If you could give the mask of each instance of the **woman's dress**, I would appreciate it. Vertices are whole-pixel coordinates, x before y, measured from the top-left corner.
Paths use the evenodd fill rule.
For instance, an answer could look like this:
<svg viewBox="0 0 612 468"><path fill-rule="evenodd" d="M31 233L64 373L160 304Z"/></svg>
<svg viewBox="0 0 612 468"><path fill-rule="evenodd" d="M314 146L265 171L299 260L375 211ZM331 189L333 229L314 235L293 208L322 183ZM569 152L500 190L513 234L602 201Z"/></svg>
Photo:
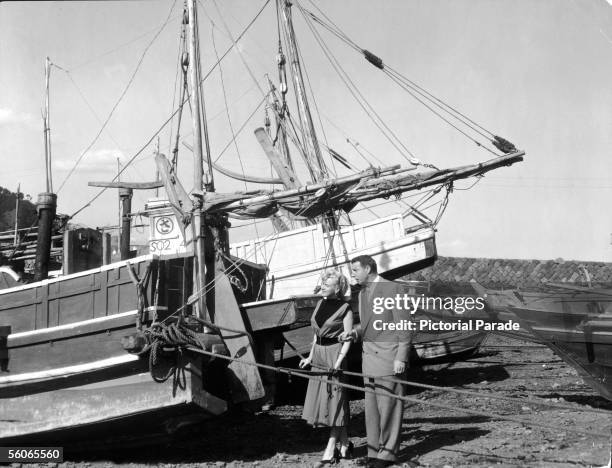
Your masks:
<svg viewBox="0 0 612 468"><path fill-rule="evenodd" d="M311 325L317 337L317 342L314 346L312 364L313 371L318 371L330 369L335 365L343 344L337 340L339 335L344 331L343 321L347 313L351 313L348 303L341 300L325 298L319 301L311 318ZM340 381L338 377L319 376L324 381L316 380L309 380L302 416L308 423L314 426L347 426L349 421L349 403L346 393L346 389L335 384ZM342 363L341 368L346 369L346 357Z"/></svg>

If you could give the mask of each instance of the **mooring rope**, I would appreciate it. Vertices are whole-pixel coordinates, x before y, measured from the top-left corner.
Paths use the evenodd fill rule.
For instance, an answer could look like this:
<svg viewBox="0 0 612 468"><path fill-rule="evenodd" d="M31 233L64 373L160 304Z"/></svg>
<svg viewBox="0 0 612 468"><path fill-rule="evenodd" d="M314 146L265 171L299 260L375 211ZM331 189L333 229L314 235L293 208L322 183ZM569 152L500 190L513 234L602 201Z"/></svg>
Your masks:
<svg viewBox="0 0 612 468"><path fill-rule="evenodd" d="M394 383L398 383L410 386L433 390L466 395L516 403L536 405L549 407L555 409L560 409L576 411L578 408L572 406L548 402L528 400L512 397L506 397L501 395L487 394L470 390L461 389L453 387L444 387L412 381L400 379L393 377L377 377L361 373L344 370L341 372L346 375L355 376L365 378L373 378ZM593 413L611 415L611 411L592 408L580 408L581 411L589 412ZM285 337L285 343L287 343L301 359L306 359ZM311 367L319 367L311 364Z"/></svg>
<svg viewBox="0 0 612 468"><path fill-rule="evenodd" d="M581 411L609 415L610 411L578 408L544 402L529 401L497 395L485 395L467 390L452 389L399 379L392 377L379 377L336 369L328 369L309 371L268 365L242 359L206 350L204 344L200 341L198 333L185 327L180 321L169 325L158 323L153 324L145 333L148 342L144 349L137 353L142 355L149 351L149 361L152 378L156 381L164 381L174 375L175 385L182 385L181 379L184 375L184 369L180 368L179 363L180 354L175 354L175 363L164 376L160 377L153 374L158 361L160 348L167 346L175 347L176 353L181 353L185 350L204 355L264 369L274 372L316 381L329 385L331 377L338 377L342 375L351 375L369 379L398 383L430 389L465 394L472 396L486 397L518 403L539 405L574 411ZM453 406L429 401L425 402L414 397L387 393L334 380L332 384L345 388L384 396L411 403L423 404L446 410L463 412L467 414L517 423L555 431L559 428L521 418ZM564 431L595 437L610 437L604 434L564 427ZM195 317L197 321L210 327L220 334L220 330L224 328ZM253 343L252 338L246 331L239 333L248 336L251 347Z"/></svg>
<svg viewBox="0 0 612 468"><path fill-rule="evenodd" d="M554 427L549 425L527 420L521 418L447 405L428 401L426 402L413 397L399 395L391 393L384 393L364 387L349 384L342 382L334 382L334 384L345 388L373 394L380 395L411 403L423 404L447 410L461 412L490 419L495 418L499 420L503 420L554 431L558 431L560 427ZM187 350L197 353L257 367L279 373L283 373L289 376L293 376L321 382L327 384L328 380L315 376L307 371L299 371L289 368L271 366L259 363L248 361L227 356L188 346ZM609 438L609 434L603 434L566 427L563 427L564 432L570 432L582 435L604 438ZM346 372L338 370L334 375L341 374ZM380 379L379 377L371 377L369 378ZM578 408L572 408L575 412ZM383 386L382 389L386 390Z"/></svg>

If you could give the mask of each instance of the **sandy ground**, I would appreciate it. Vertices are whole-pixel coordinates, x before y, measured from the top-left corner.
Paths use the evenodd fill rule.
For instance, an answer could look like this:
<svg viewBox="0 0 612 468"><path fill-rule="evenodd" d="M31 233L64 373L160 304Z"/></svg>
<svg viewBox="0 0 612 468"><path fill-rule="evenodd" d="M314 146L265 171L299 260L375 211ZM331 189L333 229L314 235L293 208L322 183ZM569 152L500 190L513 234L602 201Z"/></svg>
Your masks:
<svg viewBox="0 0 612 468"><path fill-rule="evenodd" d="M404 415L400 467L407 459L426 467L582 467L603 465L608 462L611 415L585 412L588 407L612 410L612 403L598 396L566 365L547 348L504 338L489 338L479 353L467 361L436 365L425 369L411 370L410 379L444 387L454 386L477 391L484 397L468 397L437 390L409 389L409 394L423 403L407 404ZM311 466L319 460L328 435L327 429L313 429L300 419L303 383L294 377L290 385L285 380L283 401L271 412L254 415L241 413L196 425L182 431L172 440L150 446L94 453L71 454L67 447L67 460L59 466L105 467L110 466L208 466L229 467L248 466L271 467L292 466L296 467ZM365 464L365 431L362 394L352 393L350 435L356 447L355 459L342 461L339 466L359 466ZM518 416L555 428L550 430L497 419L496 415ZM571 405L573 411L538 407L528 401L534 398L550 402ZM477 416L431 406L432 402L486 413L491 416ZM487 393L523 398L518 404L484 398ZM568 432L570 428L600 434L601 438Z"/></svg>

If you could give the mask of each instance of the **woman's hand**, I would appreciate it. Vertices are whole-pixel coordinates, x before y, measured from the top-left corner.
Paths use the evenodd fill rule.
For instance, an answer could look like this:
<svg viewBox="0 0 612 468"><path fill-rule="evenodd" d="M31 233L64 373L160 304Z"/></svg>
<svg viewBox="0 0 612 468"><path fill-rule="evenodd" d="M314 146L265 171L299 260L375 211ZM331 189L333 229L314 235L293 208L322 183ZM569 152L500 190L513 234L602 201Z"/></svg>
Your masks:
<svg viewBox="0 0 612 468"><path fill-rule="evenodd" d="M302 359L299 363L299 368L303 369L304 368L311 365L312 359L311 357L310 357Z"/></svg>
<svg viewBox="0 0 612 468"><path fill-rule="evenodd" d="M339 354L334 365L333 370L335 371L339 371L341 368L342 363L345 356L343 353Z"/></svg>

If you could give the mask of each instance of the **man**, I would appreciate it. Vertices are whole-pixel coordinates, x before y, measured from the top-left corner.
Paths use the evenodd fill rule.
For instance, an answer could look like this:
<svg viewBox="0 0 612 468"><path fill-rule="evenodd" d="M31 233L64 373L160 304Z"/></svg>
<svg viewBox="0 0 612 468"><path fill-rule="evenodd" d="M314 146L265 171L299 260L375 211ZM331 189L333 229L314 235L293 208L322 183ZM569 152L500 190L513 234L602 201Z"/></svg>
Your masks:
<svg viewBox="0 0 612 468"><path fill-rule="evenodd" d="M376 394L365 392L365 418L368 448L368 466L380 468L394 464L397 460L403 416L403 401L385 395L393 394L404 396L404 385L375 378L376 377L403 377L409 358L411 336L409 332L391 330L383 325L393 322L399 323L403 319L409 319L409 311L401 311L396 307L391 305L389 298L403 297L404 291L400 284L384 280L377 274L377 265L374 259L367 255L361 255L351 261L352 276L361 287L359 294L359 308L360 324L349 333L341 335L342 340L360 339L363 345L362 368L365 384L366 389L375 390ZM386 298L388 302L384 308Z"/></svg>

